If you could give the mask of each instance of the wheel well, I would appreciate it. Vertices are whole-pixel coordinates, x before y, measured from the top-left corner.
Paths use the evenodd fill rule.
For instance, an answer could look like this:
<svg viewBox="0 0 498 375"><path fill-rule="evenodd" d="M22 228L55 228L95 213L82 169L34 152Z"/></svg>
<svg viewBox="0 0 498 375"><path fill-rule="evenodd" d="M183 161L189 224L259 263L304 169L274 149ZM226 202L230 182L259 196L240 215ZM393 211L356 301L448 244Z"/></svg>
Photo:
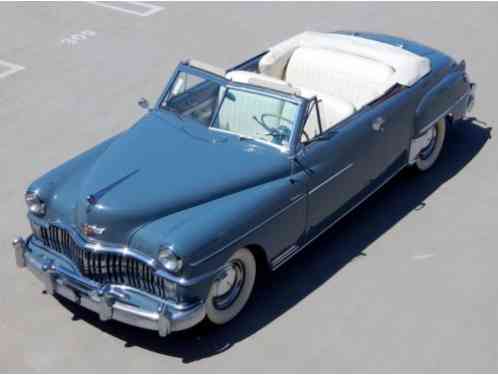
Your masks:
<svg viewBox="0 0 498 375"><path fill-rule="evenodd" d="M256 244L253 244L246 246L251 252L255 258L257 266L258 269L266 271L270 270L269 263L266 252L262 246Z"/></svg>

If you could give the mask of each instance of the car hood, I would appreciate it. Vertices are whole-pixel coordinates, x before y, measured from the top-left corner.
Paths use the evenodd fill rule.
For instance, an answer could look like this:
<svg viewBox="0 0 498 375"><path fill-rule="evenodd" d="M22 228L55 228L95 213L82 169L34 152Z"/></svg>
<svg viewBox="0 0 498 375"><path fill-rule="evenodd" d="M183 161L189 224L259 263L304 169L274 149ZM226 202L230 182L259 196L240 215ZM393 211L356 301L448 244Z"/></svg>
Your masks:
<svg viewBox="0 0 498 375"><path fill-rule="evenodd" d="M95 225L106 229L97 239L119 243L126 242L134 231L147 223L168 215L262 184L289 174L289 162L286 154L271 146L248 140L242 140L237 136L216 131L168 113L151 112L130 129L115 140L93 162L79 182L79 192L75 206L74 225L81 229L83 224Z"/></svg>

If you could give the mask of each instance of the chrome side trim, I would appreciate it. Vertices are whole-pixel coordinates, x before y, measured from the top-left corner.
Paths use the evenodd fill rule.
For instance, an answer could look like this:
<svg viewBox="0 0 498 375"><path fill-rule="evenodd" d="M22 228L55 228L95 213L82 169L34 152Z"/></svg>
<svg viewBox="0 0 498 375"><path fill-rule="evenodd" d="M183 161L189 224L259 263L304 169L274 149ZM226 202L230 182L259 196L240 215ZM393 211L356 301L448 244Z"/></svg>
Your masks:
<svg viewBox="0 0 498 375"><path fill-rule="evenodd" d="M305 198L306 196L304 193L303 195L294 200L288 205L283 208L265 220L264 221L230 242L206 257L200 259L194 262L189 263L193 266L196 266L208 260L222 252L228 248L234 245L242 240L262 227L275 218L279 216Z"/></svg>
<svg viewBox="0 0 498 375"><path fill-rule="evenodd" d="M354 166L354 163L350 163L345 167L340 170L324 181L311 190L310 189L309 194L312 194L336 178L349 169Z"/></svg>
<svg viewBox="0 0 498 375"><path fill-rule="evenodd" d="M297 245L293 245L295 246L292 246L280 254L272 260L272 264L277 264L285 261L285 258L290 257L294 254L299 251L300 247Z"/></svg>
<svg viewBox="0 0 498 375"><path fill-rule="evenodd" d="M473 94L474 88L476 86L473 86L454 103L446 110L439 115L427 125L422 128L418 133L418 135L422 134L428 130L442 118L450 113L462 100L466 98L470 95Z"/></svg>
<svg viewBox="0 0 498 375"><path fill-rule="evenodd" d="M294 256L301 252L302 250L334 225L340 220L369 198L372 195L380 189L399 173L403 169L408 165L405 164L388 177L387 177L385 181L374 190L368 194L356 204L335 220L316 235L310 240L300 247L292 247L283 253L279 255L271 261L271 265L273 272L279 268Z"/></svg>

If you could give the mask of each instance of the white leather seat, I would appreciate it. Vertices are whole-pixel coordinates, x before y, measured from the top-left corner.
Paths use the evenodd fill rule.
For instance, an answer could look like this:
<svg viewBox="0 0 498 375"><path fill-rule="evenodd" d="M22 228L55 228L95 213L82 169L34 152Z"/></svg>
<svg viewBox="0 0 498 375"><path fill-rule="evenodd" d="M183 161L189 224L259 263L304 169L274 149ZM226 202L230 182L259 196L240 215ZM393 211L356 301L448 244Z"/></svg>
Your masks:
<svg viewBox="0 0 498 375"><path fill-rule="evenodd" d="M356 111L382 95L396 83L392 79L395 70L386 64L362 57L333 50L319 49L302 47L295 50L290 58L285 71L285 80L294 86L311 89L332 96L341 98L353 105Z"/></svg>
<svg viewBox="0 0 498 375"><path fill-rule="evenodd" d="M324 50L332 50L339 51L351 55L358 56L379 62L391 67L394 69L393 81L405 86L411 86L432 70L430 61L427 57L418 55L399 46L395 46L381 42L364 38L359 36L306 31L281 42L269 48L269 52L263 56L259 62L259 71L264 74L279 78L284 78L284 71L287 64L294 51L298 48L302 47L306 47Z"/></svg>
<svg viewBox="0 0 498 375"><path fill-rule="evenodd" d="M309 89L301 88L301 96L308 98L317 97L318 101L321 125L322 125L322 130L325 131L350 116L354 113L354 107L348 102L340 98L330 95L325 94ZM310 120L305 126L313 129L317 129L318 125L314 123L317 121L316 116L314 116L309 119ZM308 132L309 136L315 135L316 131Z"/></svg>

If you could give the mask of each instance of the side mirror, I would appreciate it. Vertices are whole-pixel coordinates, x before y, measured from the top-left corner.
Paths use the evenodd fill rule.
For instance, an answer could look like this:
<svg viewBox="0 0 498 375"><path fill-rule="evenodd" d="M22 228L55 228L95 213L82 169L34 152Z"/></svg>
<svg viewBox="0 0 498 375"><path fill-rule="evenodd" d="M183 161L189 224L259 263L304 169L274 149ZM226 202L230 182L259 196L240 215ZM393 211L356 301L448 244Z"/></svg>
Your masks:
<svg viewBox="0 0 498 375"><path fill-rule="evenodd" d="M150 108L148 100L142 97L140 100L139 98L138 105L141 107L147 110Z"/></svg>

